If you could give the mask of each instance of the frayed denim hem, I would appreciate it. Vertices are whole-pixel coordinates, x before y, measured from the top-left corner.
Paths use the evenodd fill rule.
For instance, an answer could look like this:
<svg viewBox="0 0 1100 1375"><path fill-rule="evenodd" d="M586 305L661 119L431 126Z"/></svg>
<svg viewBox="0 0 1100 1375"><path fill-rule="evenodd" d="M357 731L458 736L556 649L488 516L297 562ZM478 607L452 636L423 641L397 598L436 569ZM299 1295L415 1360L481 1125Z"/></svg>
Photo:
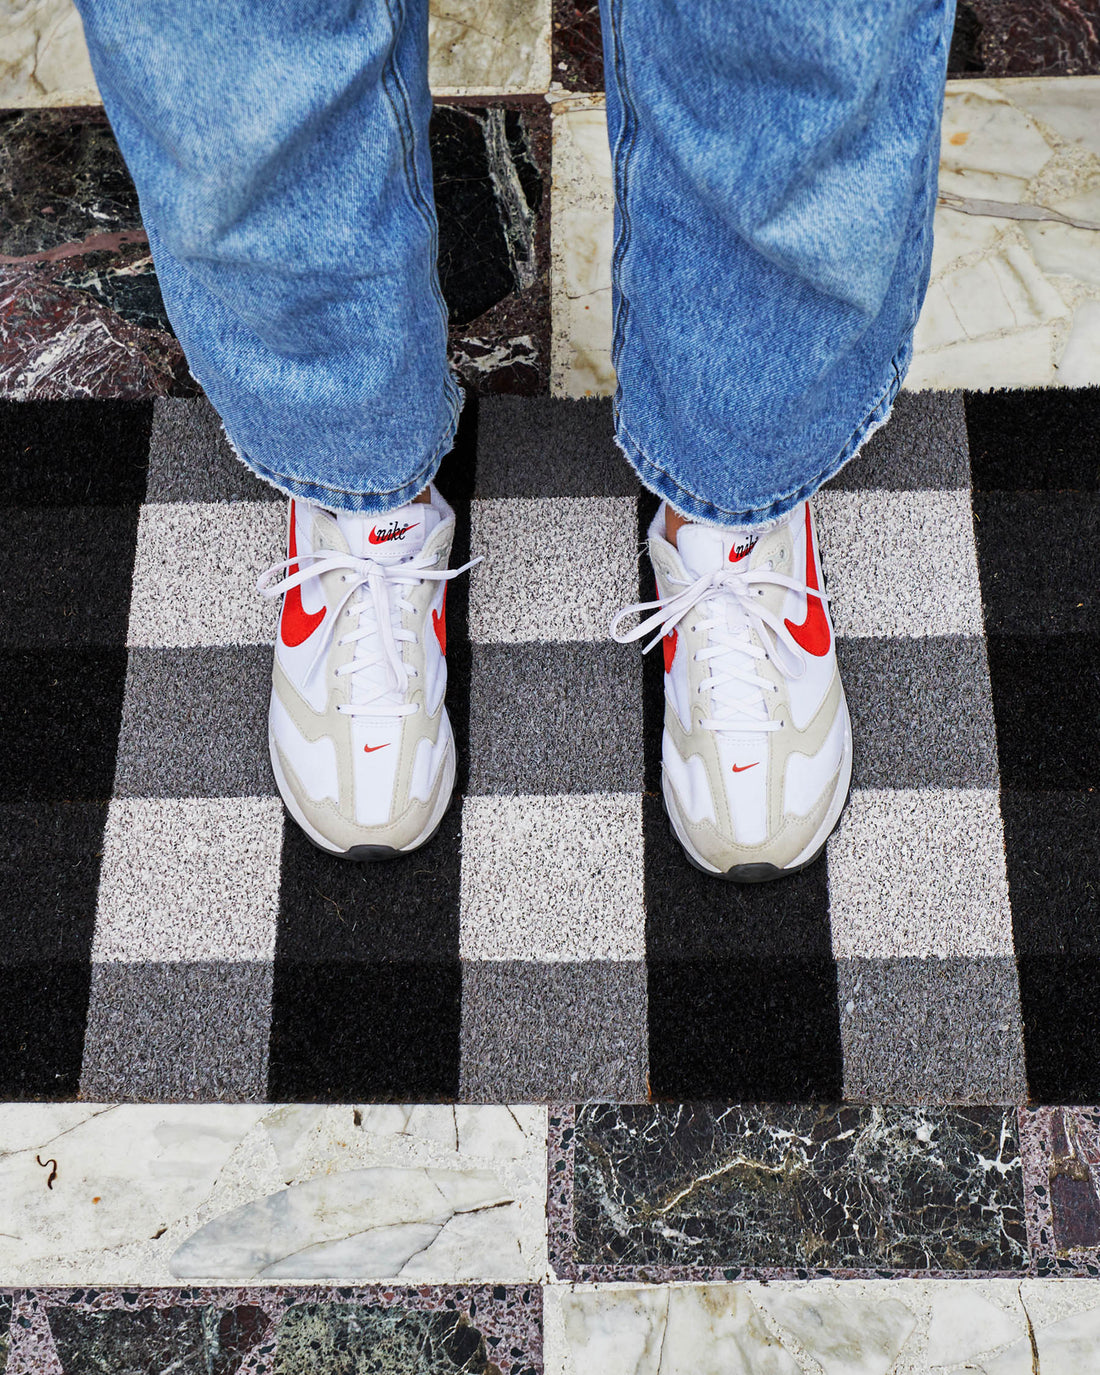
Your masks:
<svg viewBox="0 0 1100 1375"><path fill-rule="evenodd" d="M233 453L253 474L288 497L297 498L331 509L373 515L387 512L407 504L422 491L435 476L443 458L454 446L459 416L465 402L465 392L461 386L456 386L448 426L442 439L420 473L398 488L385 491L351 491L271 471L239 448L222 423L222 427Z"/></svg>
<svg viewBox="0 0 1100 1375"><path fill-rule="evenodd" d="M687 490L661 467L646 456L641 447L626 429L616 408L615 442L632 466L643 485L689 520L724 527L735 525L752 527L770 523L786 514L812 495L854 457L875 431L887 422L913 353L911 336L891 362L891 377L837 457L814 477L796 488L779 494L766 505L734 510L721 507Z"/></svg>

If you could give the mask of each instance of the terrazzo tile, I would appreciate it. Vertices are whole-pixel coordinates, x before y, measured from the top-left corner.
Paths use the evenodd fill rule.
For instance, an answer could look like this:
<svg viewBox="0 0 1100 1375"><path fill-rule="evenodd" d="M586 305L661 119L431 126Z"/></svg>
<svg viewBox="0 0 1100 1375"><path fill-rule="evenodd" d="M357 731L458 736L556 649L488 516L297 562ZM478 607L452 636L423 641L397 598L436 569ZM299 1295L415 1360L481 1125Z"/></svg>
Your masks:
<svg viewBox="0 0 1100 1375"><path fill-rule="evenodd" d="M1023 1178L1015 1110L1008 1108L718 1106L679 1104L631 1107L607 1105L552 1111L550 1119L550 1257L559 1278L624 1282L799 1277L830 1274L1027 1272L1029 1261L1025 1226Z"/></svg>
<svg viewBox="0 0 1100 1375"><path fill-rule="evenodd" d="M545 1110L537 1107L467 1106L274 1106L187 1104L109 1106L25 1104L0 1107L0 1171L6 1203L5 1234L0 1236L0 1267L9 1284L175 1284L199 1279L220 1284L380 1280L415 1284L532 1281L544 1271ZM51 1187L45 1187L51 1171L35 1158L54 1161Z"/></svg>
<svg viewBox="0 0 1100 1375"><path fill-rule="evenodd" d="M601 26L598 0L553 0L553 50L552 79L566 90L575 92L602 91L604 86Z"/></svg>

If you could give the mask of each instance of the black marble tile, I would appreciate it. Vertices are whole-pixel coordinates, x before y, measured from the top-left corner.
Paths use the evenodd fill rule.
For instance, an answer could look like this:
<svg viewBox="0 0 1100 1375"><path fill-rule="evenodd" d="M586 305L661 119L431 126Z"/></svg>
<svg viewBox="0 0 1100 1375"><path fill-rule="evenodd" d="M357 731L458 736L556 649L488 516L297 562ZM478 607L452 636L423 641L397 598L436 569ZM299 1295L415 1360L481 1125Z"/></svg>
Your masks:
<svg viewBox="0 0 1100 1375"><path fill-rule="evenodd" d="M0 1369L6 1367L10 1345L9 1340L9 1328L12 1312L12 1300L9 1294L0 1293Z"/></svg>
<svg viewBox="0 0 1100 1375"><path fill-rule="evenodd" d="M550 136L549 108L541 96L519 96L500 101L454 100L435 105L430 132L439 241L439 279L449 310L451 359L466 384L480 391L534 394L547 391L549 372L549 212Z"/></svg>
<svg viewBox="0 0 1100 1375"><path fill-rule="evenodd" d="M553 0L552 79L570 91L603 91L604 85L601 23L598 0Z"/></svg>
<svg viewBox="0 0 1100 1375"><path fill-rule="evenodd" d="M403 1375L405 1371L428 1375L492 1375L495 1369L484 1335L458 1309L433 1312L339 1304L300 1304L288 1310L280 1325L272 1375L296 1375L307 1370L319 1375Z"/></svg>
<svg viewBox="0 0 1100 1375"><path fill-rule="evenodd" d="M1019 1272L1028 1266L1021 1157L1014 1108L923 1108L764 1106L678 1106L592 1106L575 1109L575 1136L571 1144L573 1236L555 1235L552 1245L572 1252L554 1259L571 1277L660 1279L821 1272Z"/></svg>
<svg viewBox="0 0 1100 1375"><path fill-rule="evenodd" d="M1070 491L1093 492L1100 490L1100 387L1082 388L1046 388L966 393L965 405L972 478L975 491Z"/></svg>
<svg viewBox="0 0 1100 1375"><path fill-rule="evenodd" d="M11 507L28 506L51 507L137 505L144 499L153 408L151 401L0 401L0 462L5 478L0 487L0 504Z"/></svg>
<svg viewBox="0 0 1100 1375"><path fill-rule="evenodd" d="M140 217L137 195L103 111L97 108L0 112L0 345L0 393L24 399L192 394L197 390L165 315Z"/></svg>
<svg viewBox="0 0 1100 1375"><path fill-rule="evenodd" d="M1055 637L990 633L987 642L1002 787L1024 791L1064 791L1087 790L1096 786L1100 756L1100 634L1062 634Z"/></svg>

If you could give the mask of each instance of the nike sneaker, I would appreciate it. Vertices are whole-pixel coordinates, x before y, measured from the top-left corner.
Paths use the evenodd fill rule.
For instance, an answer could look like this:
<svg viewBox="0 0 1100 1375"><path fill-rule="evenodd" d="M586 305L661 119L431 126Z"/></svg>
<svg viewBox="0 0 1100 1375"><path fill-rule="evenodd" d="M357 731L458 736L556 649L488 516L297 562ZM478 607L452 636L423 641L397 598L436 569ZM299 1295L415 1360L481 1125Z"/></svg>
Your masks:
<svg viewBox="0 0 1100 1375"><path fill-rule="evenodd" d="M806 501L758 536L696 524L681 526L676 547L665 538L665 504L649 529L649 552L656 576L658 601L623 609L611 626L613 636L624 643L655 632L645 651L663 642L665 713L662 747L662 791L671 826L692 863L706 872L738 882L761 882L797 871L817 858L838 821L848 794L853 759L850 720L836 662L835 645L810 504ZM626 634L617 628L628 614L654 612Z"/></svg>
<svg viewBox="0 0 1100 1375"><path fill-rule="evenodd" d="M433 837L450 803L455 775L455 744L444 702L446 675L445 584L480 560L451 571L447 567L455 524L454 512L431 485L429 502L415 502L380 516L334 511L297 499L289 503L288 558L260 576L259 591L283 599L275 650L269 718L269 752L278 789L291 816L320 849L353 860L383 860L414 850Z"/></svg>

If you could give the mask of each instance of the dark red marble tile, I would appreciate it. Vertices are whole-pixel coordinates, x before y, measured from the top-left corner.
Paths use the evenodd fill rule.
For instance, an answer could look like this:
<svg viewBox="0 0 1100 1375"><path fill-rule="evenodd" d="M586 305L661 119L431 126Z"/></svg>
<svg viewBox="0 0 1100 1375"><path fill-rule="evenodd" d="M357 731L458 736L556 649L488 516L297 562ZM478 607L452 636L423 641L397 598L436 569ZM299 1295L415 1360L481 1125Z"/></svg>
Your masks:
<svg viewBox="0 0 1100 1375"><path fill-rule="evenodd" d="M603 89L603 64L601 30L598 0L553 0L553 38L552 79L562 84L568 91L598 91Z"/></svg>
<svg viewBox="0 0 1100 1375"><path fill-rule="evenodd" d="M1024 76L1087 75L1100 72L1100 5L1091 0L960 0L949 70L951 75Z"/></svg>

